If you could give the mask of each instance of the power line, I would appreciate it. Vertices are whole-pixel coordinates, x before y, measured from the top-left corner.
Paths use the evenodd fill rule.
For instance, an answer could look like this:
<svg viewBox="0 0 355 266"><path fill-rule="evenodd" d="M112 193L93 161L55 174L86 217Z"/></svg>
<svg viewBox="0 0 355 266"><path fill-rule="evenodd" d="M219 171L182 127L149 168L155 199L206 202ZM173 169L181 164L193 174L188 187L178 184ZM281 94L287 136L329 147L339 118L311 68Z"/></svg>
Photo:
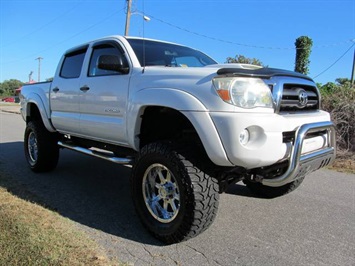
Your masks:
<svg viewBox="0 0 355 266"><path fill-rule="evenodd" d="M338 59L328 67L320 73L314 77L312 78L314 79L318 77L327 71L332 67L346 55L351 49L351 48L355 46L355 43L353 43Z"/></svg>
<svg viewBox="0 0 355 266"><path fill-rule="evenodd" d="M40 31L56 21L63 17L69 13L73 10L77 8L81 3L78 3L78 4L62 13L62 14L58 16L46 23L34 30L29 33L25 34L24 36L20 37L16 40L6 44L3 46L1 47L4 48L17 43L21 43L19 41L28 37L39 31Z"/></svg>
<svg viewBox="0 0 355 266"><path fill-rule="evenodd" d="M279 50L289 50L302 49L304 48L288 47L281 47L261 46L253 45L236 42L213 37L193 31L173 24L151 15L152 14L146 14L142 12L144 14L158 21L167 25L188 33L208 39L224 43L247 47L252 48L266 49ZM313 50L315 48L324 48L338 46L343 45L347 43L352 42L352 40L347 40L349 41L346 41L330 44L321 45L313 46ZM137 10L140 12L142 11Z"/></svg>
<svg viewBox="0 0 355 266"><path fill-rule="evenodd" d="M91 29L104 22L124 9L124 8L121 9L112 13L96 23L91 25L83 30L79 32L74 34L66 39L60 42L56 42L56 44L44 49L40 51L30 55L21 59L10 61L3 64L10 64L14 63L19 62L37 55L45 52L66 42L71 39L72 39L85 32L86 32Z"/></svg>
<svg viewBox="0 0 355 266"><path fill-rule="evenodd" d="M178 29L189 33L198 36L220 42L231 44L253 48L269 49L280 50L302 49L303 48L289 47L275 47L259 46L240 43L235 42L222 39L213 37L195 32L179 26L173 24L165 21L149 14L146 14L150 17L158 21L167 25ZM352 39L347 41L330 44L321 45L313 46L313 50L315 48L324 48L338 46L346 44L344 43L354 42L338 59L327 68L320 73L314 77L314 79L325 73L327 71L343 58L355 45L354 39ZM355 57L355 51L354 53L354 59Z"/></svg>

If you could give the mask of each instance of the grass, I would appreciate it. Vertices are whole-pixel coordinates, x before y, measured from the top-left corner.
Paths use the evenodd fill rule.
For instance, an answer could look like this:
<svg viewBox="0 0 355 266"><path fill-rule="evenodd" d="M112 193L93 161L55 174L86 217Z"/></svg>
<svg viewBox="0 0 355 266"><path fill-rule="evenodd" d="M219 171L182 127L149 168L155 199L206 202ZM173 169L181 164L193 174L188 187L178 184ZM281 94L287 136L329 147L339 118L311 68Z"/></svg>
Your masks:
<svg viewBox="0 0 355 266"><path fill-rule="evenodd" d="M15 196L3 187L5 182L7 188L10 183L10 190L16 191L16 195L25 193L20 186L4 179L3 174L0 179L0 265L119 265L119 263L109 259L105 253L90 239L82 232L76 228L73 222L41 206ZM26 196L30 198L31 194Z"/></svg>
<svg viewBox="0 0 355 266"><path fill-rule="evenodd" d="M355 153L345 152L340 152L342 151L338 152L337 157L335 161L332 165L328 167L329 169L341 172L350 173L355 174Z"/></svg>

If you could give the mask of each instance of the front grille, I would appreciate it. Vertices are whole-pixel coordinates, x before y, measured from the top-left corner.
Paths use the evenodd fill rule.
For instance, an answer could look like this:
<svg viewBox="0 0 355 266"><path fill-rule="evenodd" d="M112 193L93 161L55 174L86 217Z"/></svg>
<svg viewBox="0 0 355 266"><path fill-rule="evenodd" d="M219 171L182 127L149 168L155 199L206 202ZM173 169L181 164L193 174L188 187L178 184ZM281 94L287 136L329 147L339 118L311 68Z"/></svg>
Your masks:
<svg viewBox="0 0 355 266"><path fill-rule="evenodd" d="M294 131L291 131L287 132L283 132L283 143L294 143L296 132Z"/></svg>
<svg viewBox="0 0 355 266"><path fill-rule="evenodd" d="M319 109L319 97L317 92L317 88L312 86L297 84L284 84L283 88L281 101L280 108L280 112L292 112L307 111L311 111ZM303 98L299 95L303 94Z"/></svg>

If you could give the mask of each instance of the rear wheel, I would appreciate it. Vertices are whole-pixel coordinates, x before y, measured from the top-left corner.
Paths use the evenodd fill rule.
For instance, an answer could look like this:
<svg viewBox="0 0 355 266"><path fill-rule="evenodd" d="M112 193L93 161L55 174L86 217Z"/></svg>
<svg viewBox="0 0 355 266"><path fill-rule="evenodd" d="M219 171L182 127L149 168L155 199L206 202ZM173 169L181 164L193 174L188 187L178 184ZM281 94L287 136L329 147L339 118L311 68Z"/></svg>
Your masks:
<svg viewBox="0 0 355 266"><path fill-rule="evenodd" d="M281 196L289 193L293 191L300 186L303 180L304 180L304 176L292 182L282 186L278 187L272 187L266 186L260 183L253 182L248 180L243 180L243 181L250 190L252 192L258 196L266 198L273 198Z"/></svg>
<svg viewBox="0 0 355 266"><path fill-rule="evenodd" d="M194 164L193 154L186 150L191 150L191 147L185 148L177 147L168 142L147 144L142 150L133 168L131 182L132 194L136 209L142 222L149 231L156 237L166 243L175 243L186 240L199 234L208 228L212 223L217 213L219 196L218 191L218 184L216 179L206 174Z"/></svg>
<svg viewBox="0 0 355 266"><path fill-rule="evenodd" d="M59 148L57 142L56 134L49 132L45 127L41 121L30 121L27 125L25 130L24 143L24 150L26 159L32 171L37 172L45 172L53 170L56 166L58 162L59 156Z"/></svg>

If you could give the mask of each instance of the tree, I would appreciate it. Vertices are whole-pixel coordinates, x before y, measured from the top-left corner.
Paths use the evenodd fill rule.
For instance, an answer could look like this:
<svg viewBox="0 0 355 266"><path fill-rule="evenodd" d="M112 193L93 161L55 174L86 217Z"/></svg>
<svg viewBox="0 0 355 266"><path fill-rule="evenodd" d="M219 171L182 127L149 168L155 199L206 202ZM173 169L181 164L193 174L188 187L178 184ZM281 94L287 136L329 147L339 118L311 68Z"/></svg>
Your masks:
<svg viewBox="0 0 355 266"><path fill-rule="evenodd" d="M339 85L333 82L327 82L327 83L323 85L321 84L317 84L317 86L320 90L322 95L328 94L332 94L339 89Z"/></svg>
<svg viewBox="0 0 355 266"><path fill-rule="evenodd" d="M333 82L329 82L319 87L322 95L322 109L329 112L332 120L336 127L337 133L337 146L338 150L348 151L355 152L355 90L352 90L350 80L345 78L338 78L335 83Z"/></svg>
<svg viewBox="0 0 355 266"><path fill-rule="evenodd" d="M296 49L295 70L297 72L304 74L308 74L309 72L309 66L310 62L309 57L311 52L311 48L313 44L313 43L312 39L307 36L302 36L298 38L297 38L295 42Z"/></svg>
<svg viewBox="0 0 355 266"><path fill-rule="evenodd" d="M253 58L249 58L242 55L238 55L238 54L234 57L227 57L226 62L227 63L238 63L249 64L261 66L266 67L259 59Z"/></svg>
<svg viewBox="0 0 355 266"><path fill-rule="evenodd" d="M5 96L11 96L15 94L15 90L22 86L24 83L16 79L12 79L8 80L3 81L5 82L0 83L0 95Z"/></svg>
<svg viewBox="0 0 355 266"><path fill-rule="evenodd" d="M339 85L350 86L351 81L349 80L351 79L345 78L337 78L336 81L336 83L341 84Z"/></svg>
<svg viewBox="0 0 355 266"><path fill-rule="evenodd" d="M325 84L317 83L317 86L320 90L322 95L328 94L332 95L337 92L335 91L341 90L346 91L348 88L350 91L351 87L351 83L350 79L346 78L338 78L334 81L336 82L328 82Z"/></svg>

